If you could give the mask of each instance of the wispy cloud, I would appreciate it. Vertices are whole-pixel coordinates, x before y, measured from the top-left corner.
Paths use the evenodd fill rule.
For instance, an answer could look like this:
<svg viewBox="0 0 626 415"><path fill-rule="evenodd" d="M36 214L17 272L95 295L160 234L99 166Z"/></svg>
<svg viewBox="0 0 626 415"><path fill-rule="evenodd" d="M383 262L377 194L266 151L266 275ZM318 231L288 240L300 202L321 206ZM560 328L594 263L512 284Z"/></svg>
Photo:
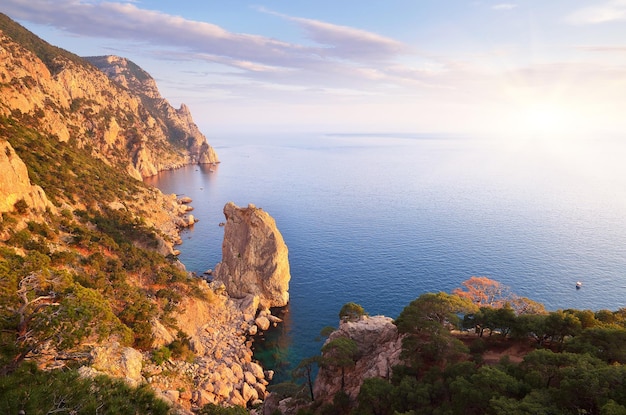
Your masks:
<svg viewBox="0 0 626 415"><path fill-rule="evenodd" d="M565 19L569 24L583 25L605 23L619 21L626 21L626 0L613 0L603 4L580 8L569 14Z"/></svg>
<svg viewBox="0 0 626 415"><path fill-rule="evenodd" d="M2 7L12 17L52 26L79 35L85 36L122 39L149 44L182 48L187 50L221 56L226 56L241 61L250 61L270 65L287 65L298 59L304 59L313 52L301 46L257 35L232 33L217 25L205 22L195 21L164 13L140 8L133 4L108 2L84 2L72 0L59 0L54 2L39 0L24 2L17 0L6 0Z"/></svg>
<svg viewBox="0 0 626 415"><path fill-rule="evenodd" d="M517 4L507 3L501 3L499 4L493 5L491 8L494 10L511 10L517 8L518 6Z"/></svg>
<svg viewBox="0 0 626 415"><path fill-rule="evenodd" d="M379 67L382 62L392 63L395 59L409 51L407 46L396 40L374 33L356 28L328 23L322 21L290 16L263 9L259 11L277 16L298 25L315 44L298 44L254 34L235 33L215 24L187 19L157 11L139 8L137 4L106 1L68 0L33 0L26 2L19 0L3 0L3 10L12 17L54 27L79 36L121 39L144 46L144 53L166 59L198 60L225 65L238 70L237 76L248 76L254 79L272 78L276 83L295 82L296 76L305 82L326 83L335 79L337 83L357 83L361 80L382 80L387 76Z"/></svg>
<svg viewBox="0 0 626 415"><path fill-rule="evenodd" d="M310 39L326 47L325 54L358 60L372 60L389 59L407 51L408 47L404 44L391 38L367 31L347 26L339 25L312 19L290 16L259 7L257 10L277 16L295 23L302 28Z"/></svg>

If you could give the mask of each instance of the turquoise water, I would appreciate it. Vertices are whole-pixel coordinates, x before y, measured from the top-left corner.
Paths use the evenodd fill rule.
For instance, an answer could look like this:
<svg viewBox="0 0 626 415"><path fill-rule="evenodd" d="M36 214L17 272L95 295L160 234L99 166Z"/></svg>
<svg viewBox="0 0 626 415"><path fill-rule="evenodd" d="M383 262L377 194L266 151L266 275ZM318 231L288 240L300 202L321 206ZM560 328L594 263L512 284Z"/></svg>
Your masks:
<svg viewBox="0 0 626 415"><path fill-rule="evenodd" d="M405 305L424 292L450 291L472 276L488 276L510 287L514 293L542 302L549 309L567 308L614 309L626 306L626 183L625 148L618 139L484 140L455 136L311 135L212 138L222 163L212 171L208 166L190 166L160 175L147 181L166 192L190 196L198 222L193 229L183 232L180 258L189 270L199 273L214 267L221 257L223 207L229 200L244 206L250 202L272 214L288 246L292 278L290 286L291 302L284 314L285 325L268 335L265 344L258 343L257 354L285 373L301 359L318 353L321 343L317 338L322 327L337 325L337 312L349 300L360 304L372 315L381 314L396 317ZM584 281L583 289L575 290L577 280Z"/></svg>

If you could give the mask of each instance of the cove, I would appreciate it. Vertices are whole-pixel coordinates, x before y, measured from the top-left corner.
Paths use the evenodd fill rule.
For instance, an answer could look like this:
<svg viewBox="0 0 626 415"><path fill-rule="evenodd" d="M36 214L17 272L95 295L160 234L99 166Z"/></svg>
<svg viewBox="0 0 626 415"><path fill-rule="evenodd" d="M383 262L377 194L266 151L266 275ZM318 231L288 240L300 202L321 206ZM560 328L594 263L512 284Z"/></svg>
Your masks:
<svg viewBox="0 0 626 415"><path fill-rule="evenodd" d="M319 333L326 326L337 326L340 307L350 301L361 304L370 315L382 314L395 318L409 302L424 292L451 291L471 276L487 276L509 287L515 293L545 304L547 308L616 309L625 306L626 288L626 168L621 161L625 150L618 140L596 138L565 141L562 148L539 140L512 141L504 137L485 139L472 137L376 134L362 135L297 134L289 135L221 137L211 140L222 162L213 172L209 166L189 166L145 180L165 192L192 197L193 215L200 220L193 228L183 231L180 259L190 271L200 274L214 267L221 257L223 206L230 200L243 207L251 202L271 214L288 247L291 271L290 304L285 310L283 326L266 334L266 348L255 353L267 356L284 378L301 359L320 353ZM585 283L579 291L575 289L576 280Z"/></svg>

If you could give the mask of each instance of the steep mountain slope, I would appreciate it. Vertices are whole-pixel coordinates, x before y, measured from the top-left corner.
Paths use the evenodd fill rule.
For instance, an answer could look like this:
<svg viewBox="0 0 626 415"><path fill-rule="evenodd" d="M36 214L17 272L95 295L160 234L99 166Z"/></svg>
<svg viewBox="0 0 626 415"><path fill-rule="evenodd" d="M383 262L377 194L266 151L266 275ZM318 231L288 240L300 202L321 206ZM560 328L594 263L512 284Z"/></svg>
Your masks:
<svg viewBox="0 0 626 415"><path fill-rule="evenodd" d="M181 227L190 225L186 206L175 197L145 185L140 178L188 163L219 162L185 106L176 111L160 95L152 78L129 61L115 56L92 60L107 62L103 69L117 73L114 81L88 61L46 43L5 16L0 14L0 394L0 413L37 412L43 406L54 405L55 412L92 413L109 406L107 393L94 394L93 410L70 390L85 388L84 379L95 376L90 390L125 391L123 387L102 381L101 374L124 378L133 385L147 385L184 411L210 403L243 405L263 399L267 383L262 368L254 362L246 334L251 326L238 306L223 291L188 273L174 254ZM69 377L77 388L65 387L54 403L44 400L51 395L49 386ZM108 413L166 413L145 409L160 406L150 401L133 409L110 409ZM26 394L14 390L16 385L31 385ZM61 368L72 376L59 375L54 369Z"/></svg>
<svg viewBox="0 0 626 415"><path fill-rule="evenodd" d="M77 146L88 149L92 154L112 165L121 166L134 177L138 179L190 163L218 163L216 155L194 123L186 105L175 111L160 95L151 77L135 65L124 59L115 57L95 58L90 59L113 76L112 80L90 63L70 53L51 46L5 16L0 14L0 93L3 98L0 102L0 114L22 120L39 131L56 135L60 142L72 141Z"/></svg>

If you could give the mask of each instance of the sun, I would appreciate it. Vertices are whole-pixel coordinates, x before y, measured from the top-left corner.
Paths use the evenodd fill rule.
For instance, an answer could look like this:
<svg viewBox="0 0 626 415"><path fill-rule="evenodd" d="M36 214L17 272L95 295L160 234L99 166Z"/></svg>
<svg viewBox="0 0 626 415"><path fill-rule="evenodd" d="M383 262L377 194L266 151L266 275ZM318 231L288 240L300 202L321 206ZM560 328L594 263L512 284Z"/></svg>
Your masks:
<svg viewBox="0 0 626 415"><path fill-rule="evenodd" d="M520 132L523 132L534 135L549 135L566 133L571 130L572 121L563 107L552 104L544 103L535 103L520 111L518 123Z"/></svg>

